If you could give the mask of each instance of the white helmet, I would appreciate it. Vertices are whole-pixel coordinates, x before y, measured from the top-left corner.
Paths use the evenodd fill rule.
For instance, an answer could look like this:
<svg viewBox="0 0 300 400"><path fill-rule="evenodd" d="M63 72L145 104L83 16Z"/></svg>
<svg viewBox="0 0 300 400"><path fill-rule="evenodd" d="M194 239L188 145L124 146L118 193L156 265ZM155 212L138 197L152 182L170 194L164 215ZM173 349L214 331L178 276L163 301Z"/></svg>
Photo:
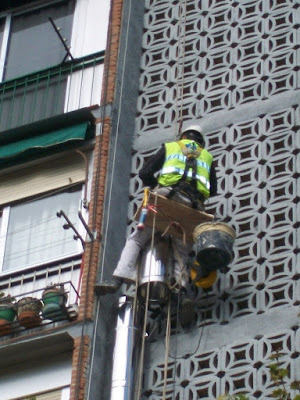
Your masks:
<svg viewBox="0 0 300 400"><path fill-rule="evenodd" d="M188 125L182 132L180 137L181 137L189 132L191 132L190 138L194 140L200 144L200 146L204 147L205 145L205 141L203 135L201 126L197 125Z"/></svg>
<svg viewBox="0 0 300 400"><path fill-rule="evenodd" d="M183 134L189 131L192 131L200 133L202 135L203 135L201 126L199 125L189 125L182 131L182 135Z"/></svg>

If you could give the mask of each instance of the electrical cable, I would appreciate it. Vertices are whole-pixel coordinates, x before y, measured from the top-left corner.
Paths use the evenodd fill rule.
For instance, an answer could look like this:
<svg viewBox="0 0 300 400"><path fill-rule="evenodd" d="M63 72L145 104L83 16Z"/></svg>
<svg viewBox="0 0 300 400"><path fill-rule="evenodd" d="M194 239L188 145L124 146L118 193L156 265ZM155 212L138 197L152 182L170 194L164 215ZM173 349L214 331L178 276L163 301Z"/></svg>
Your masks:
<svg viewBox="0 0 300 400"><path fill-rule="evenodd" d="M167 383L168 371L168 357L170 345L171 325L171 297L169 294L168 307L167 320L165 344L165 352L164 369L164 373L163 392L163 400L166 400Z"/></svg>
<svg viewBox="0 0 300 400"><path fill-rule="evenodd" d="M132 4L132 0L130 0L128 7L128 14L127 25L125 33L125 42L123 60L122 67L122 71L120 79L120 93L118 97L119 103L116 107L118 110L116 128L116 133L114 145L112 153L113 155L112 159L111 176L110 184L108 192L107 218L105 230L104 235L103 233L104 240L102 254L103 252L101 267L101 275L100 280L104 279L103 278L103 273L104 263L106 248L107 235L110 223L111 208L112 196L112 190L114 185L115 167L117 154L119 133L120 121L121 114L122 110L122 102L124 85L125 69L128 47L128 43L129 31L131 16Z"/></svg>
<svg viewBox="0 0 300 400"><path fill-rule="evenodd" d="M182 57L182 62L181 66L182 70L181 83L180 92L180 96L176 96L176 121L178 121L178 97L180 97L180 108L179 123L178 132L176 136L179 136L181 131L183 120L183 103L184 81L185 57L186 30L186 24L187 4L187 0L184 0L184 7L183 38L183 42L181 42L181 37L182 17L182 13L181 0L180 0L179 5L179 16L178 20L179 22L178 26L179 48L179 54L177 58L177 79L176 83L177 93L179 92L179 74L181 55Z"/></svg>
<svg viewBox="0 0 300 400"><path fill-rule="evenodd" d="M208 309L208 293L206 290L206 299L204 317L204 323L201 328L202 328L200 334L198 341L198 342L194 351L190 353L187 353L181 356L174 356L170 354L169 353L169 357L175 360L186 359L191 357L195 355L199 349L202 339L204 331L204 329L206 325L206 321ZM179 313L177 317L178 319L179 317ZM177 336L177 331L176 334Z"/></svg>
<svg viewBox="0 0 300 400"><path fill-rule="evenodd" d="M142 335L142 340L140 356L139 371L138 380L137 393L140 394L142 390L143 363L144 357L145 345L146 329L147 325L148 311L150 295L150 281L152 262L152 257L150 257L150 264L148 280L146 288L146 298L145 305L143 326ZM156 223L156 213L154 213L152 228L151 242L150 253L153 254L154 246L155 233ZM155 194L155 199L154 204L156 207L157 203L157 191Z"/></svg>
<svg viewBox="0 0 300 400"><path fill-rule="evenodd" d="M107 242L107 235L109 227L111 209L112 195L112 191L114 180L117 147L119 132L121 109L121 100L123 95L123 91L125 72L125 65L127 53L128 43L129 29L131 17L131 13L132 1L130 0L128 8L128 15L127 26L125 32L125 45L123 62L122 67L122 72L120 82L120 86L119 105L117 105L118 113L117 117L116 134L113 152L113 156L110 187L108 192L107 219L103 234L104 240L101 244L101 249L102 251L100 265L100 280L103 280L103 273ZM105 112L105 108L107 104L109 73L109 67L111 60L111 50L112 26L108 32L107 43L110 43L106 52L104 72L105 78L103 85L103 93L101 103L102 105L101 120L104 126ZM93 204L92 227L94 232L97 219L97 205L100 182L101 157L99 157L99 162L96 170L95 183L95 195ZM91 358L91 365L93 366L95 351L96 331L97 325L95 322L94 326L93 339L93 346ZM75 394L75 399L78 399L79 389L80 368L78 368L77 372ZM111 0L109 21L113 21L113 12L115 9L115 1ZM87 399L89 399L91 386L92 369L89 374L89 378L87 386ZM103 142L103 132L99 139L98 153L100 154ZM80 345L79 364L82 362L83 338ZM100 311L100 297L98 297L97 304L97 324L98 320ZM89 260L89 265L91 264L92 258L92 248L91 250ZM84 323L86 318L86 307L85 309L84 318ZM82 338L84 330L82 327ZM83 325L84 328L85 323Z"/></svg>

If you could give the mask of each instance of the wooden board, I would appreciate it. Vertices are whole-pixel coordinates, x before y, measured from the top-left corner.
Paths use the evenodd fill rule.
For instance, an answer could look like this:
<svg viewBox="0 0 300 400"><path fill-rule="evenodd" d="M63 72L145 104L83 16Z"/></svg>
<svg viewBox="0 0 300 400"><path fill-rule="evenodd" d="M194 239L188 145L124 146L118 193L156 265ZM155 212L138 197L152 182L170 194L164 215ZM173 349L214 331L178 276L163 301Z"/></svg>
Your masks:
<svg viewBox="0 0 300 400"><path fill-rule="evenodd" d="M181 239L183 238L183 232L185 232L187 242L193 243L193 239L192 235L194 230L199 224L212 221L214 217L213 215L197 210L173 200L167 198L163 196L150 192L149 197L149 210L146 218L145 225L151 227L155 224L155 231L164 233L167 229L167 233ZM135 219L139 220L140 213L142 208L142 205L135 215ZM156 214L151 208L158 211Z"/></svg>

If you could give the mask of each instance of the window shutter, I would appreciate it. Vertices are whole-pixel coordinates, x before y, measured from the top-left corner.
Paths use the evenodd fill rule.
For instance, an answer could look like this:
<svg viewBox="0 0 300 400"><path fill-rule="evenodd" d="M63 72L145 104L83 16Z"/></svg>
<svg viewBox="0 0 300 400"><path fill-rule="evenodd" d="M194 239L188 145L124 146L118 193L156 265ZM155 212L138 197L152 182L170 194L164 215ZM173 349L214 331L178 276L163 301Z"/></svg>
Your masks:
<svg viewBox="0 0 300 400"><path fill-rule="evenodd" d="M67 157L65 156L49 160L40 164L34 165L15 172L0 176L0 205L8 204L18 200L34 196L42 193L68 186L85 181L85 163L82 156L75 152L74 152Z"/></svg>

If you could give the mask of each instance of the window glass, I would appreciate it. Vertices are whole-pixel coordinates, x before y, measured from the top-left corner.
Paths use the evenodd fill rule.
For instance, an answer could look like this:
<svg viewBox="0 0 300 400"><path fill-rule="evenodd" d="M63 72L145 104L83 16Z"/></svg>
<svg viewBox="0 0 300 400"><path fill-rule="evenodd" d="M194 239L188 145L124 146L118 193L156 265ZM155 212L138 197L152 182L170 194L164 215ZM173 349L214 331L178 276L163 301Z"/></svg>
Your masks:
<svg viewBox="0 0 300 400"><path fill-rule="evenodd" d="M17 16L13 16L11 24L10 39L5 71L5 80L11 79L50 67L61 63L66 55L66 51L48 18L51 17L57 26L61 29L60 32L63 37L67 39L67 45L70 44L74 7L74 1L68 1L61 4L40 9L24 14Z"/></svg>
<svg viewBox="0 0 300 400"><path fill-rule="evenodd" d="M26 266L34 265L56 260L79 252L81 244L79 240L74 240L74 233L72 229L64 229L63 226L66 222L63 218L57 218L57 212L63 210L78 231L78 212L81 196L81 190L73 192L66 192L43 198L23 204L16 205L10 208L3 263L3 271L22 268Z"/></svg>
<svg viewBox="0 0 300 400"><path fill-rule="evenodd" d="M0 18L0 55L1 53L2 45L3 37L3 33L4 29L5 21L3 18Z"/></svg>

